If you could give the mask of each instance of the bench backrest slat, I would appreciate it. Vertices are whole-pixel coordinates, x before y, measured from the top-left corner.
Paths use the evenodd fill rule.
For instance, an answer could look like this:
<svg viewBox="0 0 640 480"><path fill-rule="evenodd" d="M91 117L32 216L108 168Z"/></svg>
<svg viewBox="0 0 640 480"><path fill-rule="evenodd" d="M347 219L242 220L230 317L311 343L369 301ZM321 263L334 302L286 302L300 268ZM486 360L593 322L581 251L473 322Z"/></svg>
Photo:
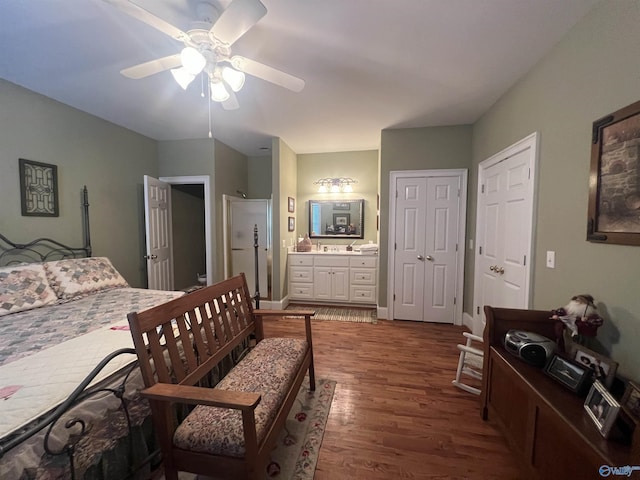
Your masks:
<svg viewBox="0 0 640 480"><path fill-rule="evenodd" d="M256 332L256 319L253 314L253 310L244 273L217 284L204 288L141 312L135 312L128 315L131 331L143 374L145 385L149 387L158 382L167 383L195 384L251 334Z"/></svg>

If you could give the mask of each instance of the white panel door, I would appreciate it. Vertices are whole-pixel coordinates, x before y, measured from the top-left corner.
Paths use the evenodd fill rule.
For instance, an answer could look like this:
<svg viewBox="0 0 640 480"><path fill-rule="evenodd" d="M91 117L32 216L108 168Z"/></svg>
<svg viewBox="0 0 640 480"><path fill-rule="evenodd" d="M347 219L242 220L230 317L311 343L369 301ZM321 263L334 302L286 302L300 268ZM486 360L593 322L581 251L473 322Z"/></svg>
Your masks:
<svg viewBox="0 0 640 480"><path fill-rule="evenodd" d="M427 188L427 177L411 177L409 178L398 178L396 182L396 230L395 245L390 246L395 249L394 278L394 318L423 321L425 273L424 264L418 257L424 256L425 248Z"/></svg>
<svg viewBox="0 0 640 480"><path fill-rule="evenodd" d="M475 286L475 316L484 323L483 305L510 308L528 308L533 212L533 175L535 160L535 147L536 137L532 136L524 141L489 159L486 167L481 164L479 175L478 210L476 231L477 239Z"/></svg>
<svg viewBox="0 0 640 480"><path fill-rule="evenodd" d="M171 190L170 185L152 177L144 175L145 217L146 245L146 255L148 279L148 288L158 290L174 290L173 253L171 223Z"/></svg>
<svg viewBox="0 0 640 480"><path fill-rule="evenodd" d="M456 295L460 176L443 176L427 177L398 177L396 184L396 227L394 277L394 318L400 319L447 323L454 323Z"/></svg>

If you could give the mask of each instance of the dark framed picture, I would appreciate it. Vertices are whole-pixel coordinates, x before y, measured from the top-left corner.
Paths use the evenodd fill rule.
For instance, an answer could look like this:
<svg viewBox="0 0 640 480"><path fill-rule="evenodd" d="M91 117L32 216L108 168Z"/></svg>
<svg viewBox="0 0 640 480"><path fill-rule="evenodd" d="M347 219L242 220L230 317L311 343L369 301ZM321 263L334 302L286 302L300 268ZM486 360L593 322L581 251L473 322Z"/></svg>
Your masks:
<svg viewBox="0 0 640 480"><path fill-rule="evenodd" d="M640 385L637 384L629 380L625 392L620 402L622 407L628 415L632 417L636 423L640 422Z"/></svg>
<svg viewBox="0 0 640 480"><path fill-rule="evenodd" d="M584 403L584 408L587 412L589 416L593 421L601 434L606 438L608 436L620 410L620 405L609 393L601 382L595 381L592 385Z"/></svg>
<svg viewBox="0 0 640 480"><path fill-rule="evenodd" d="M587 240L595 242L630 245L640 245L640 161L640 150L637 146L640 142L640 100L594 122L592 128L591 163L590 168Z"/></svg>
<svg viewBox="0 0 640 480"><path fill-rule="evenodd" d="M21 193L21 210L23 216L32 216L55 217L59 216L57 167L58 166L19 158L20 195Z"/></svg>
<svg viewBox="0 0 640 480"><path fill-rule="evenodd" d="M605 385L606 388L610 388L613 383L617 369L618 363L581 345L575 344L571 349L571 356L578 364L582 365L591 370L592 380L598 380Z"/></svg>
<svg viewBox="0 0 640 480"><path fill-rule="evenodd" d="M348 226L350 223L350 214L333 214L333 221L334 225L338 227L341 226Z"/></svg>
<svg viewBox="0 0 640 480"><path fill-rule="evenodd" d="M575 393L580 393L583 389L590 381L591 375L591 371L587 368L576 363L557 354L554 355L544 368L545 373L564 386Z"/></svg>
<svg viewBox="0 0 640 480"><path fill-rule="evenodd" d="M351 204L347 202L337 202L339 203L334 203L334 210L350 210Z"/></svg>
<svg viewBox="0 0 640 480"><path fill-rule="evenodd" d="M295 199L292 197L288 197L288 212L293 213L295 212Z"/></svg>
<svg viewBox="0 0 640 480"><path fill-rule="evenodd" d="M293 232L295 229L295 217L289 216L288 219L288 230L289 232Z"/></svg>

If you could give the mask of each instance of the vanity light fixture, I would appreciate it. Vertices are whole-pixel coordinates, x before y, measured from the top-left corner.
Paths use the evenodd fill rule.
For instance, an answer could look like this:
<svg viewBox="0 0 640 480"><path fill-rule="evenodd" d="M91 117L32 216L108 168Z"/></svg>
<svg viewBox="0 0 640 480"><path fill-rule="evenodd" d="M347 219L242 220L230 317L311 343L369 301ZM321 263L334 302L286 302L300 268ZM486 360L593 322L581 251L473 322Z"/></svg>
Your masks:
<svg viewBox="0 0 640 480"><path fill-rule="evenodd" d="M318 189L318 193L342 193L340 192L348 193L353 192L352 185L358 181L349 177L327 177L325 178L321 178L314 182L314 185L319 185Z"/></svg>

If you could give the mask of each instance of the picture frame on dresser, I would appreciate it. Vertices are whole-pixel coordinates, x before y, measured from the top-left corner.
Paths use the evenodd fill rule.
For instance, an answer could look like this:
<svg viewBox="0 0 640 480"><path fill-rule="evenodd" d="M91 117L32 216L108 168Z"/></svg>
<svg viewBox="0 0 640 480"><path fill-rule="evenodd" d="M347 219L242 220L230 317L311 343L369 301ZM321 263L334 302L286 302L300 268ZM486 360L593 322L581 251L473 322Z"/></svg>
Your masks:
<svg viewBox="0 0 640 480"><path fill-rule="evenodd" d="M640 423L640 386L632 381L628 381L625 391L620 403L623 409L634 421L635 424Z"/></svg>
<svg viewBox="0 0 640 480"><path fill-rule="evenodd" d="M592 374L592 381L599 380L604 384L606 388L611 388L617 371L618 363L607 357L578 344L570 346L571 356L575 362L582 365L591 370Z"/></svg>
<svg viewBox="0 0 640 480"><path fill-rule="evenodd" d="M554 354L545 367L544 372L559 383L573 392L578 394L584 391L586 386L590 382L591 376L591 372L588 368L574 362L558 354Z"/></svg>
<svg viewBox="0 0 640 480"><path fill-rule="evenodd" d="M620 405L607 390L600 381L596 380L592 385L584 403L584 408L587 413L596 426L603 437L607 438L618 415L620 409Z"/></svg>

